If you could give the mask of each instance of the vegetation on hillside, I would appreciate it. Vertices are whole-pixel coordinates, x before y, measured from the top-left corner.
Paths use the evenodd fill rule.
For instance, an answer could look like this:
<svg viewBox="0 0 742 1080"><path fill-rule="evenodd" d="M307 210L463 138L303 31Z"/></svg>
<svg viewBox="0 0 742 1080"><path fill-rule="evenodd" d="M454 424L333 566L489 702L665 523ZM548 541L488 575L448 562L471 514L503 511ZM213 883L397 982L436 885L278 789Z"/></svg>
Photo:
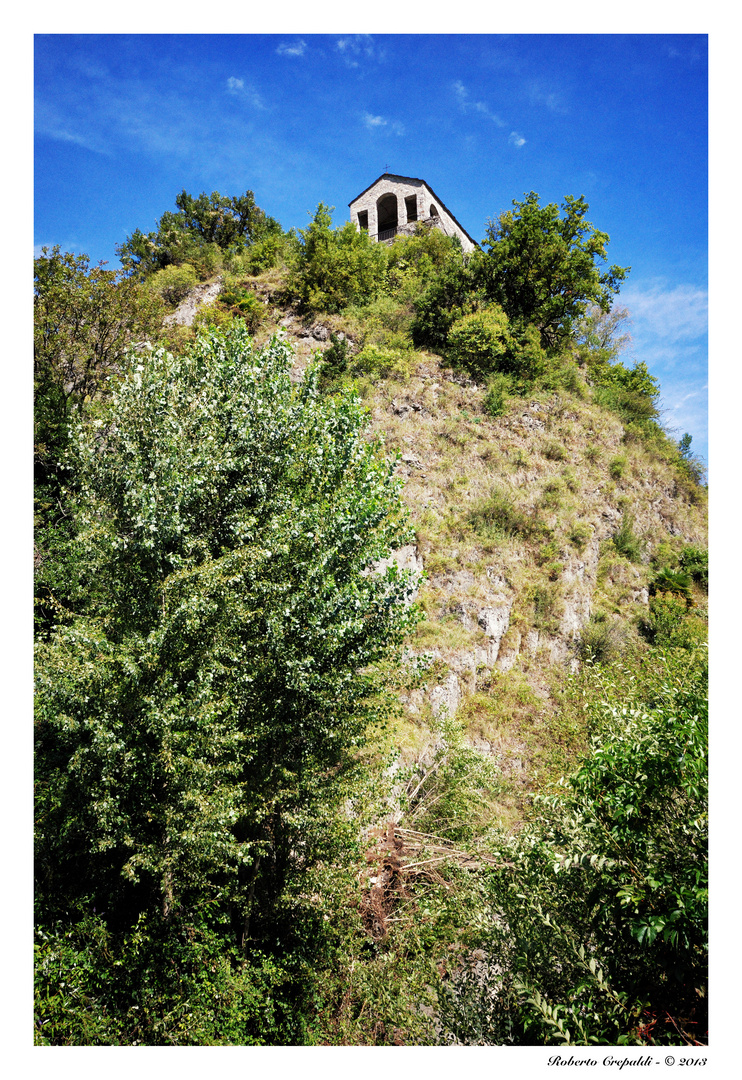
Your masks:
<svg viewBox="0 0 742 1080"><path fill-rule="evenodd" d="M676 443L660 425L658 384L643 363L626 364L628 313L613 304L627 269L606 265L608 237L588 223L584 198L542 207L533 192L489 224L482 248L467 257L458 242L425 227L386 246L348 225L333 230L329 208L321 203L306 230L286 233L253 200L182 192L151 233L134 232L119 249L124 272L91 268L86 257L45 250L35 265L36 507L36 1041L45 1045L172 1045L701 1044L706 1041L707 781L705 486L688 434ZM222 291L189 328L162 321L195 284L219 274ZM495 664L481 620L507 601L508 623ZM387 561L391 552L413 542L425 563L423 579ZM443 692L451 682L464 687L457 708Z"/></svg>

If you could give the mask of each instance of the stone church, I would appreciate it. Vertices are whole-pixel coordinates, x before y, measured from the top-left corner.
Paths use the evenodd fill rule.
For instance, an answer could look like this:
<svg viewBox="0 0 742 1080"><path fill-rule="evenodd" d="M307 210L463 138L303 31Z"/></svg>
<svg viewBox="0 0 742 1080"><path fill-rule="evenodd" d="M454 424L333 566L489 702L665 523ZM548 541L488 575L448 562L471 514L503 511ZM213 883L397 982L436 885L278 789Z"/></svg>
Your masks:
<svg viewBox="0 0 742 1080"><path fill-rule="evenodd" d="M459 236L464 251L469 253L478 246L475 242L424 180L416 178L384 173L349 203L351 221L355 223L357 228L366 230L372 239L382 242L391 240L397 235L411 235L419 221L439 229L447 235Z"/></svg>

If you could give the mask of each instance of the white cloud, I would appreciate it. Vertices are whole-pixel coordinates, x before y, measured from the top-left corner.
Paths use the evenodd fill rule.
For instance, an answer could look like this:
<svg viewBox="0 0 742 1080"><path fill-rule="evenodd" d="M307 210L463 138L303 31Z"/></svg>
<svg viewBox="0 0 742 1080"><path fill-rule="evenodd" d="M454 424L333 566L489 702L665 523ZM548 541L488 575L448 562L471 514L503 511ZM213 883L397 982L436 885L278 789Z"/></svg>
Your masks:
<svg viewBox="0 0 742 1080"><path fill-rule="evenodd" d="M526 143L526 139L520 134L518 132L512 131L509 136L508 141L511 145L518 147L522 146Z"/></svg>
<svg viewBox="0 0 742 1080"><path fill-rule="evenodd" d="M254 88L246 84L243 79L231 76L226 82L228 94L247 100L253 107L264 110L265 106L260 96Z"/></svg>
<svg viewBox="0 0 742 1080"><path fill-rule="evenodd" d="M279 55L294 57L303 56L307 47L306 42L302 39L298 39L292 43L283 42L278 45L276 52Z"/></svg>
<svg viewBox="0 0 742 1080"><path fill-rule="evenodd" d="M485 102L471 100L467 89L461 81L457 81L452 84L452 88L461 108L463 112L474 111L479 113L500 127L505 127L505 122L497 114L493 112Z"/></svg>
<svg viewBox="0 0 742 1080"><path fill-rule="evenodd" d="M398 121L390 121L381 116L375 116L365 111L362 118L364 125L370 130L376 130L388 127L390 131L397 135L403 135L405 132L404 126Z"/></svg>
<svg viewBox="0 0 742 1080"><path fill-rule="evenodd" d="M668 343L695 340L704 336L708 328L708 295L706 290L690 284L668 287L663 280L656 279L646 284L631 284L621 290L621 300L629 309L636 325L640 319L645 332L656 335Z"/></svg>
<svg viewBox="0 0 742 1080"><path fill-rule="evenodd" d="M361 59L382 61L385 55L384 50L380 50L370 34L357 34L337 39L336 48L349 67L358 67Z"/></svg>
<svg viewBox="0 0 742 1080"><path fill-rule="evenodd" d="M558 93L537 83L533 83L529 88L529 96L532 103L545 106L551 112L560 114L564 114L568 111Z"/></svg>

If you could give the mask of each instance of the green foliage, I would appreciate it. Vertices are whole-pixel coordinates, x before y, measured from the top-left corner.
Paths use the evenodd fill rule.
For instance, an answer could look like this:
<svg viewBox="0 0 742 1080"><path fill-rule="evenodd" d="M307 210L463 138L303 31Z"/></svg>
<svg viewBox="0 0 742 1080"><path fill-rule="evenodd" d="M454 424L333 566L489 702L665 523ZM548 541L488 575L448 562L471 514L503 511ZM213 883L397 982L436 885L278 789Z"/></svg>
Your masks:
<svg viewBox="0 0 742 1080"><path fill-rule="evenodd" d="M453 362L464 366L481 374L486 374L503 369L505 359L509 352L510 340L507 316L496 304L486 309L462 316L454 321L449 330L448 337L448 354Z"/></svg>
<svg viewBox="0 0 742 1080"><path fill-rule="evenodd" d="M291 351L280 339L256 351L243 325L236 320L226 333L202 334L180 358L158 351L145 362L133 358L107 408L93 421L77 425L74 436L76 556L88 588L75 613L37 648L38 875L41 904L64 906L85 895L125 927L157 918L175 934L211 904L226 940L248 952L277 933L279 899L328 846L336 801L364 730L387 709L374 664L397 647L416 615L404 602L410 591L409 576L393 567L383 575L368 572L373 563L408 538L393 465L365 435L367 419L356 399L320 399L310 378L295 389L290 381Z"/></svg>
<svg viewBox="0 0 742 1080"><path fill-rule="evenodd" d="M601 273L596 264L606 260L607 234L594 229L586 219L588 205L582 197L567 196L562 205L562 217L556 204L539 205L539 195L530 191L521 202L513 201L514 210L502 213L496 221L490 221L484 243L486 255L477 265L478 278L488 298L502 306L510 321L523 327L535 326L545 348L553 348L570 336L574 322L583 315L591 302L607 312L628 270L614 265Z"/></svg>
<svg viewBox="0 0 742 1080"><path fill-rule="evenodd" d="M500 776L492 759L469 745L461 721L443 711L431 723L436 746L429 760L419 761L409 770L403 794L404 821L416 829L433 836L445 834L447 840L458 843L472 841L487 828L494 810L494 798L500 787Z"/></svg>
<svg viewBox="0 0 742 1080"><path fill-rule="evenodd" d="M577 653L580 659L596 663L603 664L615 660L621 651L625 641L625 634L620 624L615 621L610 621L601 613L596 613L582 630L577 647Z"/></svg>
<svg viewBox="0 0 742 1080"><path fill-rule="evenodd" d="M197 283L198 279L196 272L192 266L186 263L181 265L170 265L165 268L154 273L149 282L151 289L162 298L167 305L174 308L185 298Z"/></svg>
<svg viewBox="0 0 742 1080"><path fill-rule="evenodd" d="M578 521L571 528L569 534L569 540L577 549L581 551L593 534L593 530L587 523Z"/></svg>
<svg viewBox="0 0 742 1080"><path fill-rule="evenodd" d="M480 1016L478 1041L580 1045L595 1043L618 1045L704 1040L706 1035L707 877L707 720L705 651L697 649L690 653L654 651L637 680L634 663L583 670L579 689L593 732L592 750L579 769L536 803L536 816L526 828L494 849L507 866L489 875L489 921L478 939L484 966L493 969L491 979L452 983L441 1020L455 1038L474 1012Z"/></svg>
<svg viewBox="0 0 742 1080"><path fill-rule="evenodd" d="M527 595L533 607L533 627L555 633L559 627L559 621L562 610L561 589L558 581L551 580L545 583L534 584L528 591Z"/></svg>
<svg viewBox="0 0 742 1080"><path fill-rule="evenodd" d="M638 562L642 559L643 549L641 542L633 530L633 519L630 513L625 512L620 526L612 538L613 545L616 551L632 562Z"/></svg>
<svg viewBox="0 0 742 1080"><path fill-rule="evenodd" d="M516 507L507 493L497 488L470 511L468 518L471 524L479 534L489 537L495 537L499 535L512 536L521 536L527 539L541 537L549 531L534 515Z"/></svg>
<svg viewBox="0 0 742 1080"><path fill-rule="evenodd" d="M333 332L330 336L330 346L323 352L319 372L319 381L323 389L336 386L338 381L346 372L352 357L350 351L347 337L338 335Z"/></svg>
<svg viewBox="0 0 742 1080"><path fill-rule="evenodd" d="M127 348L139 338L145 338L158 327L162 316L162 304L135 282L123 279L119 272L107 270L102 265L91 268L89 256L63 253L57 245L51 251L43 247L41 256L34 261L34 364L37 456L47 461L51 447L62 438L72 405L95 396L103 382L117 369Z"/></svg>
<svg viewBox="0 0 742 1080"><path fill-rule="evenodd" d="M563 461L567 460L567 452L562 442L552 439L545 441L542 447L542 453L548 460L555 461Z"/></svg>
<svg viewBox="0 0 742 1080"><path fill-rule="evenodd" d="M678 449L681 467L690 480L696 484L700 485L704 483L705 477L705 467L702 461L694 456L691 451L692 436L686 432L678 442Z"/></svg>
<svg viewBox="0 0 742 1080"><path fill-rule="evenodd" d="M193 197L184 190L175 199L177 212L166 211L158 222L156 231L144 234L138 228L116 251L126 272L143 278L172 264L191 263L200 278L208 278L220 268L225 253L241 253L258 240L282 234L280 225L257 207L252 190L236 197L222 196L218 191Z"/></svg>
<svg viewBox="0 0 742 1080"><path fill-rule="evenodd" d="M602 406L616 412L628 427L645 434L656 434L660 429L658 424L659 410L658 406L660 389L657 380L649 372L644 362L638 362L629 370L621 362L605 364L598 357L598 362L589 365L589 376L595 387L595 399Z"/></svg>
<svg viewBox="0 0 742 1080"><path fill-rule="evenodd" d="M331 208L320 202L309 228L299 231L300 241L296 263L290 274L288 288L296 298L302 310L310 312L338 312L353 301L369 299L381 291L385 282L388 251L384 245L373 242L364 230L358 231L351 222L335 230L331 228Z"/></svg>
<svg viewBox="0 0 742 1080"><path fill-rule="evenodd" d="M499 372L488 379L483 405L485 412L492 417L498 417L506 412L510 382L507 376Z"/></svg>
<svg viewBox="0 0 742 1080"><path fill-rule="evenodd" d="M613 458L609 463L608 469L610 477L615 480L621 479L623 477L627 463L626 456L620 455Z"/></svg>
<svg viewBox="0 0 742 1080"><path fill-rule="evenodd" d="M34 461L35 483L35 586L37 631L43 632L51 620L57 618L78 587L75 561L66 544L74 531L63 488L64 472L61 464L69 440L69 425L77 410L100 396L109 377L118 371L128 348L157 332L164 310L162 302L133 280L123 279L121 273L90 265L88 256L64 253L56 246L50 251L46 247L34 263Z"/></svg>
<svg viewBox="0 0 742 1080"><path fill-rule="evenodd" d="M254 291L242 287L235 281L227 281L218 298L220 305L227 308L233 316L237 316L244 321L251 333L255 333L265 317L265 306L260 300Z"/></svg>
<svg viewBox="0 0 742 1080"><path fill-rule="evenodd" d="M693 578L693 580L703 588L708 590L708 551L691 545L683 546L679 558L679 562L682 569Z"/></svg>
<svg viewBox="0 0 742 1080"><path fill-rule="evenodd" d="M626 308L614 305L607 311L602 310L597 304L589 303L582 317L574 324L574 338L580 363L590 365L591 369L601 368L617 359L631 344L631 335L627 328L630 322L630 314Z"/></svg>
<svg viewBox="0 0 742 1080"><path fill-rule="evenodd" d="M437 278L447 265L453 261L461 261L462 250L457 237L448 237L438 229L426 227L423 223L418 223L414 236L397 236L388 249L387 289L392 296L405 305L414 304Z"/></svg>
<svg viewBox="0 0 742 1080"><path fill-rule="evenodd" d="M650 586L650 594L663 593L671 593L684 598L687 604L692 603L692 576L682 570L675 570L665 567L657 573Z"/></svg>
<svg viewBox="0 0 742 1080"><path fill-rule="evenodd" d="M445 354L450 329L457 319L479 309L481 298L476 285L473 268L476 261L476 255L467 260L461 251L452 249L449 257L423 293L414 303L415 315L410 331L415 348L425 348Z"/></svg>

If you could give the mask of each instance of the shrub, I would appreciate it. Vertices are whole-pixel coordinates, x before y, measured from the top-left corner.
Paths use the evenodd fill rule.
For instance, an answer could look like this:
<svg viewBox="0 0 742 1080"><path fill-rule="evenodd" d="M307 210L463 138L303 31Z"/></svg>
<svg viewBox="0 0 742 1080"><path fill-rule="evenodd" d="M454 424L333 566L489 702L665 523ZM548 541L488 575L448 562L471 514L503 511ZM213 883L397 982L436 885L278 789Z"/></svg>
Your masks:
<svg viewBox="0 0 742 1080"><path fill-rule="evenodd" d="M219 295L219 303L227 308L233 316L238 316L244 321L250 332L254 334L265 317L266 311L265 306L253 291L242 287L235 283L225 288Z"/></svg>
<svg viewBox="0 0 742 1080"><path fill-rule="evenodd" d="M615 480L621 479L624 475L627 463L625 456L617 456L610 461L608 469L610 477Z"/></svg>
<svg viewBox="0 0 742 1080"><path fill-rule="evenodd" d="M451 360L481 374L495 372L502 369L511 346L507 317L498 305L493 305L484 310L465 315L457 319L451 327L448 336L448 354Z"/></svg>
<svg viewBox="0 0 742 1080"><path fill-rule="evenodd" d="M320 383L324 389L335 385L339 377L347 371L351 358L348 340L345 336L340 337L332 331L330 338L331 345L323 352L320 364Z"/></svg>
<svg viewBox="0 0 742 1080"><path fill-rule="evenodd" d="M568 535L570 541L577 549L581 551L592 536L593 532L592 528L585 522L578 521L572 527Z"/></svg>
<svg viewBox="0 0 742 1080"><path fill-rule="evenodd" d="M665 567L655 577L650 586L650 594L654 595L658 593L669 593L683 597L688 605L692 602L692 580L691 575L681 570L675 570Z"/></svg>
<svg viewBox="0 0 742 1080"><path fill-rule="evenodd" d="M296 296L302 309L311 312L324 311L337 313L353 301L370 299L381 291L385 283L387 252L385 245L373 242L364 230L358 231L353 223L349 222L334 231L331 227L331 209L321 202L308 229L299 231L299 248L295 265L291 271L288 284L289 291Z"/></svg>
<svg viewBox="0 0 742 1080"><path fill-rule="evenodd" d="M497 417L504 414L506 410L510 384L507 376L499 373L492 376L488 381L483 403L484 410L490 417Z"/></svg>
<svg viewBox="0 0 742 1080"><path fill-rule="evenodd" d="M548 459L554 461L563 461L567 460L567 452L563 444L555 440L549 440L542 445L542 454Z"/></svg>
<svg viewBox="0 0 742 1080"><path fill-rule="evenodd" d="M471 271L472 260L466 261L460 250L451 252L444 265L414 304L415 314L410 330L416 348L427 348L443 354L447 347L449 331L457 319L476 310L479 305L479 298Z"/></svg>
<svg viewBox="0 0 742 1080"><path fill-rule="evenodd" d="M683 548L679 557L679 562L682 569L692 577L694 581L704 589L708 589L708 550L688 545Z"/></svg>
<svg viewBox="0 0 742 1080"><path fill-rule="evenodd" d="M625 632L622 626L617 621L610 621L602 614L596 613L582 630L577 645L577 654L580 659L600 664L604 664L614 660L622 649L625 641Z"/></svg>
<svg viewBox="0 0 742 1080"><path fill-rule="evenodd" d="M483 1043L570 1045L700 1045L707 1039L708 852L706 663L702 649L682 654L656 649L648 657L637 679L635 664L586 666L576 682L593 736L591 749L577 769L536 802L532 819L514 835L493 840L490 848L504 865L487 876L488 900L476 942L482 971L492 970L491 978L447 980L451 992L441 997L442 1042L471 1037Z"/></svg>
<svg viewBox="0 0 742 1080"><path fill-rule="evenodd" d="M513 536L519 535L525 538L531 538L548 534L548 529L536 517L515 507L510 497L500 489L496 489L469 512L469 520L476 530L486 535L501 534Z"/></svg>
<svg viewBox="0 0 742 1080"><path fill-rule="evenodd" d="M172 265L156 272L151 279L151 287L155 293L161 297L165 303L172 307L177 306L188 294L198 282L198 276L193 266L189 264Z"/></svg>
<svg viewBox="0 0 742 1080"><path fill-rule="evenodd" d="M181 357L158 350L145 360L130 356L116 392L94 422L82 418L73 431L75 554L89 588L66 626L57 626L37 650L37 859L41 924L50 925L54 911L92 902L113 932L122 929L149 954L140 969L154 970L147 1006L147 1036L176 1001L179 974L187 996L190 979L169 962L204 919L218 936L226 972L235 951L259 965L262 952L312 930L296 917L305 873L331 855L337 810L365 731L389 710L378 661L393 657L417 615L409 605L410 575L392 566L382 575L367 570L410 538L393 463L367 435L367 413L351 394L328 400L317 394L311 376L296 388L290 379L292 352L279 338L258 350L239 319L225 332L202 333ZM194 979L211 981L212 966L191 951ZM139 1006L137 981L127 1004ZM126 956L114 972L126 979ZM180 1039L190 1038L185 1014Z"/></svg>
<svg viewBox="0 0 742 1080"><path fill-rule="evenodd" d="M612 538L613 544L617 552L633 562L639 562L642 556L642 546L640 541L633 531L633 519L627 511L623 516L621 525Z"/></svg>
<svg viewBox="0 0 742 1080"><path fill-rule="evenodd" d="M535 628L555 633L559 628L559 620L562 610L561 589L557 581L550 581L550 584L538 584L532 587L529 592L529 598L533 605L533 624Z"/></svg>
<svg viewBox="0 0 742 1080"><path fill-rule="evenodd" d="M574 494L578 491L579 487L578 481L573 469L570 466L563 468L561 473L565 486L569 492Z"/></svg>
<svg viewBox="0 0 742 1080"><path fill-rule="evenodd" d="M393 374L404 378L409 376L410 370L410 362L409 355L397 349L382 347L371 344L366 346L354 357L351 367L351 373L386 378Z"/></svg>

